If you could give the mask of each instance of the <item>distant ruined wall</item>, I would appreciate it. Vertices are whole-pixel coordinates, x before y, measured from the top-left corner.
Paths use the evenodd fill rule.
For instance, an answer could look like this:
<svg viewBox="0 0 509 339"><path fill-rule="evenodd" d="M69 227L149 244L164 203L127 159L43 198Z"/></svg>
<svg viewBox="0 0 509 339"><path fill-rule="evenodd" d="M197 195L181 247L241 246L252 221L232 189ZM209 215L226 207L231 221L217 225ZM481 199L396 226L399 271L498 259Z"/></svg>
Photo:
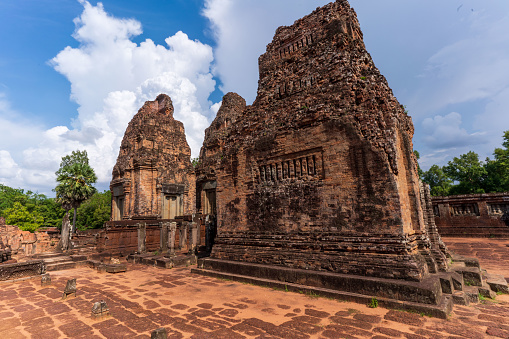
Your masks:
<svg viewBox="0 0 509 339"><path fill-rule="evenodd" d="M41 230L34 233L20 230L17 226L7 225L0 223L0 249L6 248L10 249L11 253L15 255L17 254L28 255L55 252L59 240L59 236L58 232L47 232L41 229Z"/></svg>
<svg viewBox="0 0 509 339"><path fill-rule="evenodd" d="M356 14L346 1L339 0L317 10L288 27L278 27L275 37L259 60L260 77L257 98L252 105L246 107L244 99L234 93L227 94L215 120L206 132L197 170L197 202L199 207L203 200L202 183L213 182L217 199L218 234L212 254L213 258L362 275L419 280L427 274L430 263L424 257L431 246L427 237L417 173L417 163L412 151L413 125L375 65L365 48Z"/></svg>
<svg viewBox="0 0 509 339"><path fill-rule="evenodd" d="M498 237L509 238L509 192L501 193L479 194L448 196L444 197L433 197L432 202L435 222L439 231L442 236L459 237Z"/></svg>

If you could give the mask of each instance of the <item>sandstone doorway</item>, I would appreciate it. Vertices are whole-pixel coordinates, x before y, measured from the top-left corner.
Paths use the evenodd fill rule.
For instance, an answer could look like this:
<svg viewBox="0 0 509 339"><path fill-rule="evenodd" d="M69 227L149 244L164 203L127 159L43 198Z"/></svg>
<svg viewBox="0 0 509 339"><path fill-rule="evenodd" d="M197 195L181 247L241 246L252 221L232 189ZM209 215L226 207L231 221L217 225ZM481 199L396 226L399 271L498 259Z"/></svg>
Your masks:
<svg viewBox="0 0 509 339"><path fill-rule="evenodd" d="M162 218L165 219L174 219L178 216L181 216L183 211L183 200L181 195L163 195Z"/></svg>

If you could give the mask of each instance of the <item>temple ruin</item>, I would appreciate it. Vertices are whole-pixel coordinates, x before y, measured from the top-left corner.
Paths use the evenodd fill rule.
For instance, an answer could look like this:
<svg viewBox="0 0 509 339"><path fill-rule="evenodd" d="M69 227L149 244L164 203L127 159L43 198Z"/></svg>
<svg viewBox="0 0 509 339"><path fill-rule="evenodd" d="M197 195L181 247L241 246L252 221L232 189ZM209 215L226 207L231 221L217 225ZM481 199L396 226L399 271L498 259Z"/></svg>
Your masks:
<svg viewBox="0 0 509 339"><path fill-rule="evenodd" d="M356 14L346 0L337 0L296 21L292 26L278 28L273 40L259 59L260 78L256 100L250 106L236 93L226 93L215 119L207 130L197 167L193 169L182 123L174 120L171 99L163 94L145 104L129 123L121 147L111 183L113 195L112 218L99 238L98 249L131 254L129 260L168 267L175 263L176 252L195 258L199 250L211 256L200 260L195 273L276 286L283 284L295 290L312 288L327 296L364 302L374 297L383 305L444 316L450 311L453 303L466 304L482 293L489 295L500 286L495 282L486 289L486 279L475 260L454 256L455 265L437 230L428 186L420 183L412 144L413 124L366 50ZM166 256L153 258L147 252L160 251ZM464 291L464 280L474 288Z"/></svg>

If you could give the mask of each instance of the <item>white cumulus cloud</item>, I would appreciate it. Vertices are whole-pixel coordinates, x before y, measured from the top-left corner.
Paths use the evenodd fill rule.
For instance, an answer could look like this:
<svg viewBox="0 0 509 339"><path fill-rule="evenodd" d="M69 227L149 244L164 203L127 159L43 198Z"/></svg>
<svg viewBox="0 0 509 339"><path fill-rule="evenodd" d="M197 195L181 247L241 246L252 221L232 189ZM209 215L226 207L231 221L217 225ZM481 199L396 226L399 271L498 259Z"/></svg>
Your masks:
<svg viewBox="0 0 509 339"><path fill-rule="evenodd" d="M111 170L116 160L121 140L129 121L146 100L154 100L159 93L166 93L172 98L175 109L174 117L184 123L188 142L192 149L193 155L197 157L203 138L203 130L208 126L211 113L208 98L216 85L210 70L214 55L211 47L188 37L184 32L178 32L165 40L166 46L159 45L148 39L138 45L130 39L143 33L141 25L137 20L116 18L108 14L100 2L95 6L86 1L82 0L83 12L74 21L76 28L72 36L79 42L78 48L66 47L50 61L51 66L69 80L71 87L71 99L79 105L78 114L72 121L71 127L57 126L46 130L36 127L37 141L20 150L17 161L7 151L0 151L0 160L5 160L0 175L9 184L15 185L21 183L7 180L15 175L20 177L23 186L36 182L40 185L44 182L46 194L54 185L54 173L58 168L61 157L76 149L87 150L91 164L97 174L100 187L106 188L111 178Z"/></svg>

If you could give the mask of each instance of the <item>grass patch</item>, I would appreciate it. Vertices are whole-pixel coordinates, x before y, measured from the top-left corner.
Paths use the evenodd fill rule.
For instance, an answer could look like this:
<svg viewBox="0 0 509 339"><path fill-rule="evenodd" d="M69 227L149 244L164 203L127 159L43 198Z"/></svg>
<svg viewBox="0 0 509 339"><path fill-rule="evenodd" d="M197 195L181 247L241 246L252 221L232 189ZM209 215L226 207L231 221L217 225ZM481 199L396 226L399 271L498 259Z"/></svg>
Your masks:
<svg viewBox="0 0 509 339"><path fill-rule="evenodd" d="M368 307L373 308L377 308L378 306L378 301L376 297L372 297L374 298L371 298L370 303L369 301Z"/></svg>

